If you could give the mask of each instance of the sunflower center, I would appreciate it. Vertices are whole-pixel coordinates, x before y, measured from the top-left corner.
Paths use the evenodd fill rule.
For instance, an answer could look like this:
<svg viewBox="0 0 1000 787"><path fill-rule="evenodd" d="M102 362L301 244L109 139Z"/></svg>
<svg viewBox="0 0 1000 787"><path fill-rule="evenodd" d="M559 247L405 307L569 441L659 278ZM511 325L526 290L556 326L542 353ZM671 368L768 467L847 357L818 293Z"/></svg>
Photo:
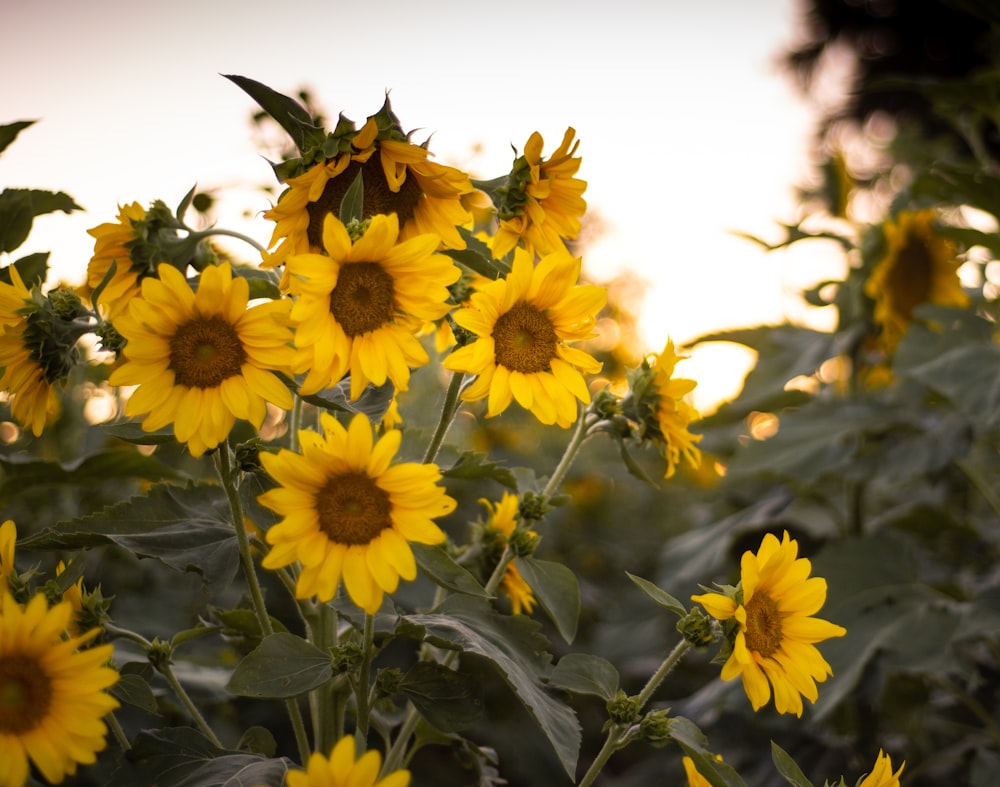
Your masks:
<svg viewBox="0 0 1000 787"><path fill-rule="evenodd" d="M177 384L193 388L214 388L230 377L240 375L242 366L247 361L247 355L236 329L223 318L217 316L208 318L198 317L180 326L170 340L170 368L174 371Z"/></svg>
<svg viewBox="0 0 1000 787"><path fill-rule="evenodd" d="M767 593L757 592L745 606L747 622L745 635L747 648L765 658L770 656L781 648L782 636L781 616L776 603Z"/></svg>
<svg viewBox="0 0 1000 787"><path fill-rule="evenodd" d="M496 362L510 370L528 374L549 371L552 359L556 357L556 351L558 339L554 327L546 314L527 302L520 301L496 320L492 334L495 344L495 352Z"/></svg>
<svg viewBox="0 0 1000 787"><path fill-rule="evenodd" d="M891 269L887 278L887 289L899 313L908 319L912 318L913 308L929 300L932 292L934 260L926 241L922 238L911 233L907 237L905 245L900 251L896 263Z"/></svg>
<svg viewBox="0 0 1000 787"><path fill-rule="evenodd" d="M48 677L41 671L37 660L22 655L0 656L0 735L20 735L35 729L46 716L50 708L52 697L52 684Z"/></svg>
<svg viewBox="0 0 1000 787"><path fill-rule="evenodd" d="M379 264L371 262L348 263L340 268L337 284L330 296L330 311L348 336L352 338L375 330L390 322L393 316L394 290L393 279Z"/></svg>
<svg viewBox="0 0 1000 787"><path fill-rule="evenodd" d="M334 542L349 545L362 545L370 543L385 529L392 526L390 514L392 507L388 494L380 488L365 474L358 471L334 476L317 492L315 505L320 529Z"/></svg>
<svg viewBox="0 0 1000 787"><path fill-rule="evenodd" d="M423 192L413 176L407 177L397 193L392 191L385 177L382 167L380 154L377 150L366 162L352 161L344 171L328 181L319 199L306 205L309 218L307 234L310 245L322 248L322 234L324 218L328 215L340 216L341 202L360 170L363 180L363 197L362 218L368 218L380 214L396 213L401 227L413 217L418 202Z"/></svg>

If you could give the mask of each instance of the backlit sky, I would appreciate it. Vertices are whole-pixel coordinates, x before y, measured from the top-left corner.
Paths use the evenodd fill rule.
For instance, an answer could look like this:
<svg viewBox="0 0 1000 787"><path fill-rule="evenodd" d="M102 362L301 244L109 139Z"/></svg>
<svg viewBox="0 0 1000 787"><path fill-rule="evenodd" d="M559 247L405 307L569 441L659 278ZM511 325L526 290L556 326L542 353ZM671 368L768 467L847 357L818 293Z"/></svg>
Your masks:
<svg viewBox="0 0 1000 787"><path fill-rule="evenodd" d="M119 0L85 3L62 0L5 0L0 20L0 123L38 118L0 158L0 185L68 191L87 212L38 219L29 242L12 256L51 249L53 267L64 280L81 282L94 243L85 230L115 218L118 204L159 198L174 206L192 185L220 189L219 224L268 242L271 226L261 218L243 219L269 207L268 196L255 187L273 179L250 130L251 99L219 74L242 74L289 94L306 85L330 116L342 111L360 124L380 107L387 89L404 127L425 129L438 162L467 168L478 178L502 175L533 130L541 131L550 152L569 125L577 129L590 208L605 230L584 253L584 269L598 281L628 269L649 282L639 311L645 351L659 351L669 334L679 344L713 330L802 317L797 291L822 275L798 255L764 253L729 230L775 237L775 221L793 218L794 186L805 178L813 116L775 65L779 52L794 41L795 0L619 0L614 3L452 0L357 2L298 0L177 0L158 4ZM700 351L677 372L698 379L702 408L735 388L746 368L747 356L722 348ZM251 249L224 244L251 260Z"/></svg>

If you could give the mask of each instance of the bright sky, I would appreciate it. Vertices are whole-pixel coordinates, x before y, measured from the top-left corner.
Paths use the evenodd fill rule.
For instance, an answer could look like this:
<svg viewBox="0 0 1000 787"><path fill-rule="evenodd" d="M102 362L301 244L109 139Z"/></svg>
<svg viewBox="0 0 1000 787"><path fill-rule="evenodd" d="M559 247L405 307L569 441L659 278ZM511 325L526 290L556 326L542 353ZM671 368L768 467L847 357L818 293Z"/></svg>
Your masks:
<svg viewBox="0 0 1000 787"><path fill-rule="evenodd" d="M173 207L196 181L203 188L223 187L219 224L267 242L271 223L241 218L269 207L268 197L254 188L273 177L255 145L248 118L256 105L221 73L242 74L288 94L307 85L323 108L361 122L380 107L387 89L404 127L426 129L438 162L468 168L478 178L503 175L533 130L541 131L550 152L569 125L577 129L588 203L607 229L584 254L584 269L596 280L630 269L649 283L639 311L646 352L660 350L669 334L679 344L716 329L802 318L797 290L824 275L797 254L768 254L728 233L737 229L774 238L776 221L792 219L794 187L805 175L813 117L775 65L779 52L794 40L795 0L619 0L612 2L518 0L489 4L474 0L385 0L370 4L337 0L179 0L157 4L128 1L5 0L0 40L0 123L38 118L0 158L0 186L66 190L87 212L40 218L28 243L13 256L51 249L54 269L66 280L81 282L94 244L86 229L115 218L118 203L162 199ZM677 372L699 380L697 404L703 408L736 388L749 362L744 354L722 347L697 351ZM225 244L250 259L250 249Z"/></svg>

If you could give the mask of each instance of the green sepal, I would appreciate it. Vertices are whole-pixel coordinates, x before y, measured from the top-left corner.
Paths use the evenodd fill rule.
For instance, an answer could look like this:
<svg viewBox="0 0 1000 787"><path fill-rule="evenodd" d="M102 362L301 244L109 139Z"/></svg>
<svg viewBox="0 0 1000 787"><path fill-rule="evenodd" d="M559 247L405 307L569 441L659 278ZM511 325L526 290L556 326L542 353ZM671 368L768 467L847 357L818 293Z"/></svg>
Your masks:
<svg viewBox="0 0 1000 787"><path fill-rule="evenodd" d="M340 205L339 216L340 220L345 226L354 221L362 221L364 214L364 189L363 170L359 168L357 174L345 193Z"/></svg>

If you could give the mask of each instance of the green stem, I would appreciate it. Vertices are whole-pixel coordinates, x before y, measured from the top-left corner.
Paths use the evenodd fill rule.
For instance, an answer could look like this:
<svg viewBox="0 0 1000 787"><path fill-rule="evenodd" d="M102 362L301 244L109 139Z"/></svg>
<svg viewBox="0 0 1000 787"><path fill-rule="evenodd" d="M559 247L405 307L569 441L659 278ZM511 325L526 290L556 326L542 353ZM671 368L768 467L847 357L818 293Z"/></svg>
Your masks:
<svg viewBox="0 0 1000 787"><path fill-rule="evenodd" d="M130 749L130 745L126 735L120 723L117 719L113 712L109 712L105 718L106 723L111 730L123 752L128 752Z"/></svg>
<svg viewBox="0 0 1000 787"><path fill-rule="evenodd" d="M604 744L577 787L589 787L595 780L614 752L623 746L626 741L623 741L633 724L614 724L609 730ZM687 640L681 640L674 648L650 678L635 699L636 713L640 712L667 675L674 669L684 655L693 645Z"/></svg>
<svg viewBox="0 0 1000 787"><path fill-rule="evenodd" d="M192 235L199 239L212 236L226 236L241 240L255 248L258 251L262 253L266 251L265 247L252 238L236 231L219 228L209 228L209 229L192 232Z"/></svg>
<svg viewBox="0 0 1000 787"><path fill-rule="evenodd" d="M448 430L459 408L461 387L464 377L463 373L457 372L453 375L446 394L438 424L425 453L423 460L424 464L432 463L436 458Z"/></svg>
<svg viewBox="0 0 1000 787"><path fill-rule="evenodd" d="M221 749L223 745L209 725L176 676L170 664L165 661L158 661L155 665L156 669L164 676L174 692L185 707L197 726L214 745Z"/></svg>
<svg viewBox="0 0 1000 787"><path fill-rule="evenodd" d="M562 483L588 434L589 423L585 413L582 409L579 413L573 434L562 456L547 483L542 493L543 498L547 499L554 495Z"/></svg>
<svg viewBox="0 0 1000 787"><path fill-rule="evenodd" d="M332 678L313 692L316 704L317 718L314 734L317 750L324 753L329 752L339 738L338 732L343 729L342 708L338 700L339 690L334 679ZM318 609L318 616L315 628L316 634L314 644L325 652L329 652L338 645L337 619L335 611L327 604L321 604Z"/></svg>
<svg viewBox="0 0 1000 787"><path fill-rule="evenodd" d="M374 639L374 615L366 613L362 643L363 653L362 662L355 688L357 711L357 732L362 743L366 743L369 727L371 689L370 676L373 659Z"/></svg>
<svg viewBox="0 0 1000 787"><path fill-rule="evenodd" d="M303 401L299 396L293 394L293 406L289 418L289 450L298 452L298 431L300 427Z"/></svg>

